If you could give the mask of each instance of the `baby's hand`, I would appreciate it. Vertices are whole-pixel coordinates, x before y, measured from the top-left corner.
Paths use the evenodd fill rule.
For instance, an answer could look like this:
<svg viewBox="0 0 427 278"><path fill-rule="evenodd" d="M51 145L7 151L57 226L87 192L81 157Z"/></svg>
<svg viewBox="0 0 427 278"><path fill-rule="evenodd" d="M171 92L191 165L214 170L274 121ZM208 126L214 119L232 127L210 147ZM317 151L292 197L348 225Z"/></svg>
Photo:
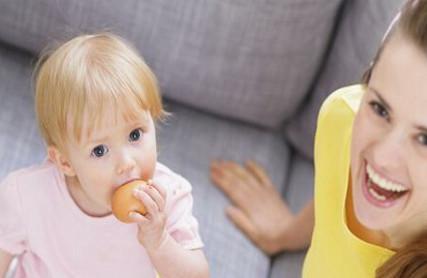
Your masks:
<svg viewBox="0 0 427 278"><path fill-rule="evenodd" d="M164 187L158 184L150 183L146 186L139 187L134 190L134 196L143 203L147 211L146 215L142 215L136 212L132 212L129 214L130 218L138 224L138 240L148 251L157 249L167 237L166 222L167 217L165 212L166 196L166 191Z"/></svg>

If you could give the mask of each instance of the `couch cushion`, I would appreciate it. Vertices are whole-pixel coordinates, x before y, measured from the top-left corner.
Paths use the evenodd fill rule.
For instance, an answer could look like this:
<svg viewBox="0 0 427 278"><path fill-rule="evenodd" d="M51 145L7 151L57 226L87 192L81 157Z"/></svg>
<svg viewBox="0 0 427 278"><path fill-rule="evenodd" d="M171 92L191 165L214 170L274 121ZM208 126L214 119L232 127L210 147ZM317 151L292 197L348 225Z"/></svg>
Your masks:
<svg viewBox="0 0 427 278"><path fill-rule="evenodd" d="M270 261L267 257L240 233L226 217L223 210L229 203L222 193L211 184L208 173L210 160L215 159L229 159L241 162L248 159L254 159L266 168L271 175L275 185L282 191L287 177L289 150L277 134L273 134L264 130L210 116L172 103L168 106L174 115L167 121L167 125L159 128L160 147L159 152L161 161L186 177L192 182L195 198L195 213L199 220L202 236L206 244L206 251L211 267L211 276L224 278L247 277L259 278L268 276Z"/></svg>
<svg viewBox="0 0 427 278"><path fill-rule="evenodd" d="M247 240L225 217L224 210L229 201L209 182L208 170L211 159L221 158L242 161L249 158L254 158L268 169L272 175L273 181L281 189L287 178L289 150L279 135L247 125L218 118L169 102L166 108L174 114L158 128L159 145L159 159L171 168L184 176L193 184L195 204L194 213L199 219L202 237L206 245L205 249L211 268L212 277L245 277L252 278L267 277L269 270L270 260ZM39 136L35 120L30 82L32 58L27 54L0 45L0 134L0 179L4 178L7 173L15 169L41 162L45 156L44 146Z"/></svg>
<svg viewBox="0 0 427 278"><path fill-rule="evenodd" d="M285 198L293 212L298 213L307 203L307 202L313 198L314 184L314 169L311 161L304 158L299 155L292 156L291 167L289 174L289 179L285 194ZM283 253L277 256L273 260L271 270L270 278L296 278L301 277L302 267L306 251L301 251L299 252L293 252Z"/></svg>
<svg viewBox="0 0 427 278"><path fill-rule="evenodd" d="M360 82L362 76L376 52L385 31L389 23L396 13L403 0L356 0L346 2L338 30L337 34L325 65L313 90L308 101L293 119L290 120L289 124L286 128L286 134L291 143L306 156L312 158L313 154L313 147L317 116L320 106L323 101L331 92L343 86Z"/></svg>
<svg viewBox="0 0 427 278"><path fill-rule="evenodd" d="M38 128L35 121L33 102L33 95L31 89L31 67L32 63L31 56L26 53L19 51L0 45L0 146L0 180L13 169L20 168L41 161L46 155L42 141L39 135Z"/></svg>
<svg viewBox="0 0 427 278"><path fill-rule="evenodd" d="M119 2L95 0L82 1L74 0L15 0L0 2L0 39L17 46L38 53L50 39L61 39L82 32L100 30L112 30L134 42L158 76L165 96L169 98L223 115L270 127L275 127L294 112L311 84L324 53L334 21L337 8L342 0L323 0L303 1L299 0L247 1L236 0L214 1L128 0Z"/></svg>

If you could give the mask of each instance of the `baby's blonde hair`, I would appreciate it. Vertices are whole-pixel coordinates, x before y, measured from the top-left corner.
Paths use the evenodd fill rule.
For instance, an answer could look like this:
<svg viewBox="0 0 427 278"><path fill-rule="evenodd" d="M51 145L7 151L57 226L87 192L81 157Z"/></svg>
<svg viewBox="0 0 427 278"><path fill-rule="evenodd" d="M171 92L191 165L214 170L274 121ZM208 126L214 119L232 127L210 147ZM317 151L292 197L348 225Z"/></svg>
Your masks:
<svg viewBox="0 0 427 278"><path fill-rule="evenodd" d="M36 65L35 76L35 109L41 134L47 145L62 148L70 135L79 143L84 135L82 126L86 124L89 132L101 124L103 115L114 112L117 120L118 114L127 118L137 118L141 116L142 111L149 111L154 120L161 119L165 115L156 78L151 70L133 47L117 35L105 32L101 33L77 36L54 49L43 54ZM115 111L106 111L113 106Z"/></svg>

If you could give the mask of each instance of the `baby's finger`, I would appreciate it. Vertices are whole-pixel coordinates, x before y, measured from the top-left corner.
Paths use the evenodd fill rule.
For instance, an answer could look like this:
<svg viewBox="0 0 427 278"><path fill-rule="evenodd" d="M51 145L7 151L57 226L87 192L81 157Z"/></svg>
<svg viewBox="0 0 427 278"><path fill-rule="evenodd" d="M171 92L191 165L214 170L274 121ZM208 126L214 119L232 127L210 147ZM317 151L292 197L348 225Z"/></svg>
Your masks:
<svg viewBox="0 0 427 278"><path fill-rule="evenodd" d="M163 211L165 205L165 201L163 197L161 195L157 188L151 185L147 186L144 186L143 191L146 193L153 199L159 209L159 211Z"/></svg>
<svg viewBox="0 0 427 278"><path fill-rule="evenodd" d="M144 191L138 189L134 191L134 196L143 203L147 211L150 216L153 216L159 213L159 209L157 205L153 199Z"/></svg>
<svg viewBox="0 0 427 278"><path fill-rule="evenodd" d="M143 224L148 222L149 221L146 217L139 213L133 211L129 213L129 217L133 222Z"/></svg>
<svg viewBox="0 0 427 278"><path fill-rule="evenodd" d="M151 181L151 183L150 184L157 189L157 190L160 194L165 201L167 197L167 195L166 186L162 185L159 181Z"/></svg>

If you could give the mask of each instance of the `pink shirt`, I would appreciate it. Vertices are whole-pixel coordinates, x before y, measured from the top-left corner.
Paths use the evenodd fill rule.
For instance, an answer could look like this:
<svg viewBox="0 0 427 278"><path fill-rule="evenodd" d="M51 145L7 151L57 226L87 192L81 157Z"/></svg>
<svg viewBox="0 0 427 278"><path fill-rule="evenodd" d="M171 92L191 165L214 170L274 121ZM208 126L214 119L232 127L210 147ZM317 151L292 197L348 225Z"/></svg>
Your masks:
<svg viewBox="0 0 427 278"><path fill-rule="evenodd" d="M122 224L112 215L99 218L88 216L81 211L70 196L63 176L54 164L46 161L44 164L16 171L8 175L0 185L0 249L18 256L18 265L15 277L47 278L52 277L77 277L82 278L91 277L139 277L155 277L155 271L143 247L137 240L137 224ZM165 210L168 216L167 229L171 236L186 249L195 249L203 247L198 231L198 223L192 214L193 201L189 182L158 162L153 179L167 186L167 202Z"/></svg>

